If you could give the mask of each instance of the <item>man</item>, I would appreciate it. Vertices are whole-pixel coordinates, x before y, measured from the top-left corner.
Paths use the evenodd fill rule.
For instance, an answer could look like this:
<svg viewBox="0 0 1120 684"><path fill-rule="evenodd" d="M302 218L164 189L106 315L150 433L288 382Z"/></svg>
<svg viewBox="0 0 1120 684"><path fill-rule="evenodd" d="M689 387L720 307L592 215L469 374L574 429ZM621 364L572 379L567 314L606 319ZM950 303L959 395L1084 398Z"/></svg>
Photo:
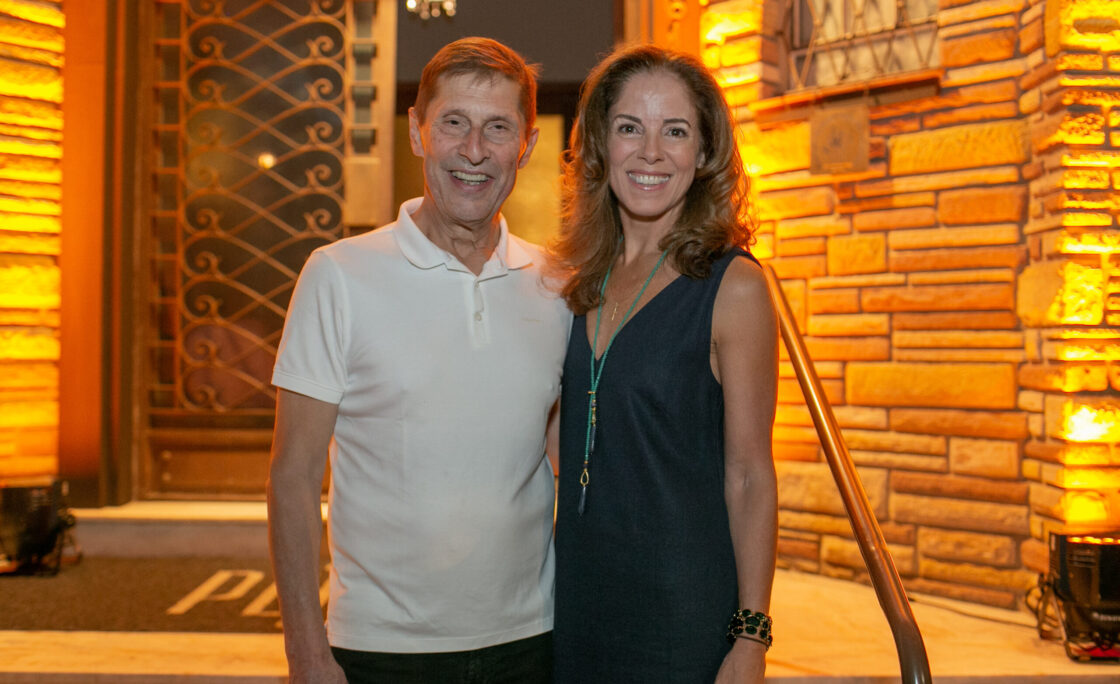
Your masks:
<svg viewBox="0 0 1120 684"><path fill-rule="evenodd" d="M541 252L510 234L499 211L536 144L534 72L519 55L493 40L473 38L445 45L426 67L408 124L412 151L423 159L425 196L402 204L397 221L371 233L333 243L314 252L301 273L288 314L272 381L279 387L268 496L270 541L292 682L474 682L547 682L551 672L553 474L544 450L546 423L557 396L570 316L562 302L541 285ZM320 489L329 448L330 454L329 538L332 564L327 622L324 628L319 601Z"/></svg>

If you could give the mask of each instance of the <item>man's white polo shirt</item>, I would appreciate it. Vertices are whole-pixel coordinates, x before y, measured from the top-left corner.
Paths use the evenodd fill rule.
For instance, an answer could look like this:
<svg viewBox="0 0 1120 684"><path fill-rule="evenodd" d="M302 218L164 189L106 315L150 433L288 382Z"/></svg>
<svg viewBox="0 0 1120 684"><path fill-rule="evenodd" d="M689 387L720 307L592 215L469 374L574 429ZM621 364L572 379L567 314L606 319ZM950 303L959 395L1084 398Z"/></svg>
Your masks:
<svg viewBox="0 0 1120 684"><path fill-rule="evenodd" d="M553 572L552 542L553 474L543 449L547 415L558 393L571 316L561 299L541 285L542 257L537 248L509 234L503 219L499 245L478 276L427 239L409 217L419 206L419 199L406 202L392 225L315 250L302 271L290 305L273 377L276 386L340 406L330 456L329 529L332 547L328 633L331 645L356 650L395 652L436 652L474 649L536 635L551 629Z"/></svg>

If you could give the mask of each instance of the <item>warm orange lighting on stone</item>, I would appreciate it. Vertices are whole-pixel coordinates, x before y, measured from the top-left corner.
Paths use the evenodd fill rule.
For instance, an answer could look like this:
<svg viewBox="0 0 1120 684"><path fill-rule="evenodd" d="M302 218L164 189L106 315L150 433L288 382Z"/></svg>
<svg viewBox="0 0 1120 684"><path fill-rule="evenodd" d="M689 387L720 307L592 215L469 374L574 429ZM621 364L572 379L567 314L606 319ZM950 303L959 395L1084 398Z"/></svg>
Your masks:
<svg viewBox="0 0 1120 684"><path fill-rule="evenodd" d="M36 255L22 256L0 256L0 308L11 309L36 309L57 308L59 304L59 269L54 258Z"/></svg>
<svg viewBox="0 0 1120 684"><path fill-rule="evenodd" d="M1066 489L1105 491L1120 491L1120 469L1070 468L1062 468L1060 475L1059 484Z"/></svg>
<svg viewBox="0 0 1120 684"><path fill-rule="evenodd" d="M727 88L744 85L761 81L762 69L759 64L747 65L722 69L716 74L716 78L721 87Z"/></svg>
<svg viewBox="0 0 1120 684"><path fill-rule="evenodd" d="M1062 438L1074 442L1120 442L1120 406L1111 406L1105 405L1091 406L1068 400L1063 407Z"/></svg>
<svg viewBox="0 0 1120 684"><path fill-rule="evenodd" d="M1112 232L1089 232L1078 235L1066 233L1060 237L1058 247L1059 251L1065 254L1096 254L1103 255L1120 254L1120 233Z"/></svg>
<svg viewBox="0 0 1120 684"><path fill-rule="evenodd" d="M1097 145L1103 144L1105 139L1104 127L1105 121L1103 114L1099 112L1088 112L1079 114L1069 113L1060 119L1052 122L1053 131L1048 137L1040 138L1036 144L1040 148L1048 148L1058 143Z"/></svg>
<svg viewBox="0 0 1120 684"><path fill-rule="evenodd" d="M729 2L723 2L703 14L701 21L701 36L704 43L722 45L727 39L761 31L762 18L762 3L755 0L733 0Z"/></svg>
<svg viewBox="0 0 1120 684"><path fill-rule="evenodd" d="M1090 491L1068 491L1063 494L1061 506L1065 523L1069 526L1075 527L1084 525L1105 524L1110 521L1110 506L1105 496L1098 492Z"/></svg>
<svg viewBox="0 0 1120 684"><path fill-rule="evenodd" d="M766 260L774 257L774 237L771 232L766 234L755 234L755 241L751 246L751 253L759 259Z"/></svg>
<svg viewBox="0 0 1120 684"><path fill-rule="evenodd" d="M1120 17L1116 15L1115 0L1048 0L1048 4L1053 4L1059 15L1060 35L1060 47L1099 51L1105 53L1120 51Z"/></svg>
<svg viewBox="0 0 1120 684"><path fill-rule="evenodd" d="M57 215L48 215L44 216L36 215L19 214L0 211L0 231L18 231L24 233L38 233L56 235L60 232L60 221ZM9 253L17 253L23 251L18 249L5 249L1 251Z"/></svg>
<svg viewBox="0 0 1120 684"><path fill-rule="evenodd" d="M755 37L716 45L711 45L703 49L703 58L706 65L713 69L730 67L748 64L753 64L759 62L761 58L762 43L761 38Z"/></svg>
<svg viewBox="0 0 1120 684"><path fill-rule="evenodd" d="M57 402L20 402L18 403L6 404L0 403L0 428L53 427L57 426L57 415L58 407Z"/></svg>
<svg viewBox="0 0 1120 684"><path fill-rule="evenodd" d="M62 114L63 15L60 3L34 3L21 0L0 0L0 41L5 47L0 62L0 372L5 378L0 384L0 479L57 473L58 390L60 275L59 267L61 198Z"/></svg>
<svg viewBox="0 0 1120 684"><path fill-rule="evenodd" d="M1109 445L1081 444L1071 444L1062 449L1059 455L1059 460L1063 465L1076 467L1097 466L1120 466L1120 454L1114 453Z"/></svg>
<svg viewBox="0 0 1120 684"><path fill-rule="evenodd" d="M1049 394L1043 400L1046 437L1066 443L1058 457L1063 466L1052 470L1046 482L1064 491L1056 514L1066 526L1115 525L1120 518L1120 410L1112 368L1120 362L1120 279L1116 279L1116 255L1120 255L1120 235L1115 228L1120 206L1115 190L1120 179L1120 152L1107 146L1115 145L1120 77L1106 71L1105 53L1120 50L1120 19L1113 0L1048 0L1045 8L1047 52L1059 74L1056 80L1064 110L1043 117L1032 127L1032 144L1036 152L1060 148L1060 168L1034 185L1052 234L1050 254L1063 255L1065 259L1045 259L1028 266L1020 275L1018 312L1024 325L1047 329L1044 356L1064 380L1053 389L1072 394Z"/></svg>
<svg viewBox="0 0 1120 684"><path fill-rule="evenodd" d="M0 122L11 125L24 125L44 127L56 131L61 131L62 123L61 111L53 104L18 98L0 98Z"/></svg>
<svg viewBox="0 0 1120 684"><path fill-rule="evenodd" d="M1095 87L1110 88L1120 86L1120 76L1073 76L1069 74L1063 74L1062 76L1058 76L1057 85L1079 87Z"/></svg>
<svg viewBox="0 0 1120 684"><path fill-rule="evenodd" d="M1120 345L1114 344L1085 344L1063 343L1057 348L1056 360L1063 361L1115 361L1120 358Z"/></svg>
<svg viewBox="0 0 1120 684"><path fill-rule="evenodd" d="M1113 215L1120 213L1120 194L1111 192L1085 191L1070 190L1062 194L1059 205L1063 208L1089 210L1104 210Z"/></svg>
<svg viewBox="0 0 1120 684"><path fill-rule="evenodd" d="M43 6L23 0L0 0L0 13L31 22L33 27L26 28L22 31L12 31L17 34L15 42L20 42L17 37L36 32L32 30L35 24L57 28L64 27L64 15L55 7ZM61 39L53 46L61 50Z"/></svg>
<svg viewBox="0 0 1120 684"><path fill-rule="evenodd" d="M743 134L740 151L752 174L761 224L755 254L771 259L816 361L835 364L834 375L823 379L858 463L890 471L892 522L915 523L919 539L949 538L973 523L989 534L1031 535L1026 545L1009 539L1009 564L1039 571L1029 549L1044 549L1047 530L1083 526L1082 532L1120 527L1120 176L1120 19L1115 0L940 0L936 20L944 74L935 95L891 93L889 102L872 93L837 92L835 100L869 100L869 166L864 175L811 172L812 110L832 104L828 89L779 98L790 67L782 38L785 4L745 0L708 3L701 26L702 56L727 90ZM813 433L798 413L780 410L776 438L788 460L820 461L819 450L799 448ZM954 476L991 478L970 495L948 493ZM1006 479L1010 498L1029 488L1028 505L996 505L996 492ZM992 505L963 524L952 512L983 499ZM916 435L948 435L948 444L916 444ZM795 386L778 399L787 408L798 404ZM965 571L936 578L962 580L957 589L974 582ZM868 433L891 445L861 446ZM922 541L911 552L926 563ZM758 106L750 98L772 98Z"/></svg>
<svg viewBox="0 0 1120 684"><path fill-rule="evenodd" d="M1075 262L1067 262L1062 269L1064 281L1060 299L1054 304L1061 307L1061 312L1056 318L1063 325L1079 324L1094 325L1100 323L1103 317L1104 305L1104 289L1108 276L1101 269L1083 266Z"/></svg>
<svg viewBox="0 0 1120 684"><path fill-rule="evenodd" d="M0 94L25 97L52 102L61 103L62 97L62 79L60 71L57 67L44 66L7 62L0 71Z"/></svg>
<svg viewBox="0 0 1120 684"><path fill-rule="evenodd" d="M1116 257L1120 252L1120 235L1116 230L1116 217L1120 212L1120 202L1115 191L1120 165L1120 152L1107 146L1116 146L1116 112L1120 102L1120 76L1106 71L1106 53L1120 51L1120 18L1113 0L1046 0L1046 52L1054 58L1062 101L1067 108L1052 130L1036 129L1035 149L1049 149L1048 145L1080 146L1062 151L1059 183L1044 200L1043 210L1058 219L1050 224L1060 230L1054 242L1057 253L1069 256L1059 269L1060 295L1055 297L1046 316L1049 326L1088 326L1049 331L1050 358L1084 372L1067 374L1068 383L1061 388L1076 395L1050 395L1044 400L1047 436L1070 443L1060 453L1061 467L1050 483L1064 489L1059 514L1067 528L1082 526L1115 526L1120 519L1120 405L1117 401L1114 367L1120 363L1120 346Z"/></svg>
<svg viewBox="0 0 1120 684"><path fill-rule="evenodd" d="M1063 175L1062 183L1063 187L1071 189L1106 189L1110 188L1110 179L1107 171L1095 169L1067 169Z"/></svg>
<svg viewBox="0 0 1120 684"><path fill-rule="evenodd" d="M1104 68L1104 59L1103 55L1095 54L1085 54L1081 53L1073 54L1066 53L1059 56L1058 65L1058 70L1100 70Z"/></svg>
<svg viewBox="0 0 1120 684"><path fill-rule="evenodd" d="M54 159L61 159L61 146L58 142L36 140L29 137L17 139L0 139L0 154L33 157L44 157Z"/></svg>
<svg viewBox="0 0 1120 684"><path fill-rule="evenodd" d="M1092 340L1102 340L1106 341L1115 339L1118 335L1114 332L1106 329L1082 328L1069 328L1067 329L1060 329L1049 333L1048 338L1056 340L1079 340L1083 341Z"/></svg>
<svg viewBox="0 0 1120 684"><path fill-rule="evenodd" d="M1102 269L1084 265L1074 261L1061 262L1045 262L1029 266L1020 277L1018 296L1018 311L1025 324L1032 325L1097 325L1103 320L1106 300L1105 289L1108 281L1107 272Z"/></svg>
<svg viewBox="0 0 1120 684"><path fill-rule="evenodd" d="M1061 158L1061 165L1065 167L1073 167L1080 166L1114 168L1120 168L1120 151L1097 150L1063 154Z"/></svg>
<svg viewBox="0 0 1120 684"><path fill-rule="evenodd" d="M1061 217L1061 225L1068 227L1107 227L1112 225L1113 221L1112 215L1107 212L1079 211L1072 210L1066 210Z"/></svg>
<svg viewBox="0 0 1120 684"><path fill-rule="evenodd" d="M808 122L800 122L782 126L774 127L762 132L756 124L741 125L739 129L741 135L740 152L744 163L750 170L752 177L809 168L811 154Z"/></svg>
<svg viewBox="0 0 1120 684"><path fill-rule="evenodd" d="M59 357L59 345L57 330L46 328L13 329L0 329L0 361L40 361L44 360L57 361Z"/></svg>
<svg viewBox="0 0 1120 684"><path fill-rule="evenodd" d="M1061 301L1062 312L1058 319L1062 325L1099 325L1104 315L1104 287L1108 280L1108 274L1101 270L1070 261L1064 264L1062 271L1064 279Z"/></svg>

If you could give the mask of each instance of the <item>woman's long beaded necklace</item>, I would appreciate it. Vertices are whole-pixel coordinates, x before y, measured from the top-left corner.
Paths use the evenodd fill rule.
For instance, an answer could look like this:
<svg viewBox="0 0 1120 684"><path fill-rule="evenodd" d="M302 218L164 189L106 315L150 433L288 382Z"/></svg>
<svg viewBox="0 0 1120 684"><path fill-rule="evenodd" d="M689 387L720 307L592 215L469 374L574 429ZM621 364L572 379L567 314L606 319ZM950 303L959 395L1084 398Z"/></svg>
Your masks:
<svg viewBox="0 0 1120 684"><path fill-rule="evenodd" d="M594 450L597 425L597 392L608 354L618 333L626 323L666 257L667 252L663 251L638 293L611 336L601 357L596 361L595 354L597 347L603 308L607 286L613 265L608 268L600 289L600 303L596 316L596 324L590 357L590 382L588 416L583 467L580 478L581 490L578 505L578 514L582 515L585 509L587 488L590 480L589 473L589 464L591 455Z"/></svg>

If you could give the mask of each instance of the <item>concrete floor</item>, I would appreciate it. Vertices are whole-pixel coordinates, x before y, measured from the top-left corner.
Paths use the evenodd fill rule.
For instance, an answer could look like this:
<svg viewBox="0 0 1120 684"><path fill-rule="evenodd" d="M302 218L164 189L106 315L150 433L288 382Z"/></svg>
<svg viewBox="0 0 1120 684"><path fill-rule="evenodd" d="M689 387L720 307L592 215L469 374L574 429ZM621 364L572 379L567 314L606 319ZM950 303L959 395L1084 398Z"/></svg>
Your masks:
<svg viewBox="0 0 1120 684"><path fill-rule="evenodd" d="M95 682L162 684L257 683L287 681L280 635L124 632L0 632L0 683L73 684ZM781 684L877 684L900 681L900 668L890 630L871 587L792 571L777 572L772 607L776 637L768 656L768 681ZM1060 643L1040 640L1032 615L933 597L913 596L912 609L924 639L934 681L955 684L993 684L1000 681L1021 684L1120 684L1120 663L1078 663L1069 659ZM244 545L262 544L263 506L252 504L193 504L185 505L130 504L127 510L79 511L79 539L86 553L129 554L128 539L153 538L140 527L176 538L168 553L206 553L204 546L217 537L229 549L232 538L244 535ZM183 525L198 526L201 519L204 533L195 534ZM218 536L210 525L229 526Z"/></svg>

